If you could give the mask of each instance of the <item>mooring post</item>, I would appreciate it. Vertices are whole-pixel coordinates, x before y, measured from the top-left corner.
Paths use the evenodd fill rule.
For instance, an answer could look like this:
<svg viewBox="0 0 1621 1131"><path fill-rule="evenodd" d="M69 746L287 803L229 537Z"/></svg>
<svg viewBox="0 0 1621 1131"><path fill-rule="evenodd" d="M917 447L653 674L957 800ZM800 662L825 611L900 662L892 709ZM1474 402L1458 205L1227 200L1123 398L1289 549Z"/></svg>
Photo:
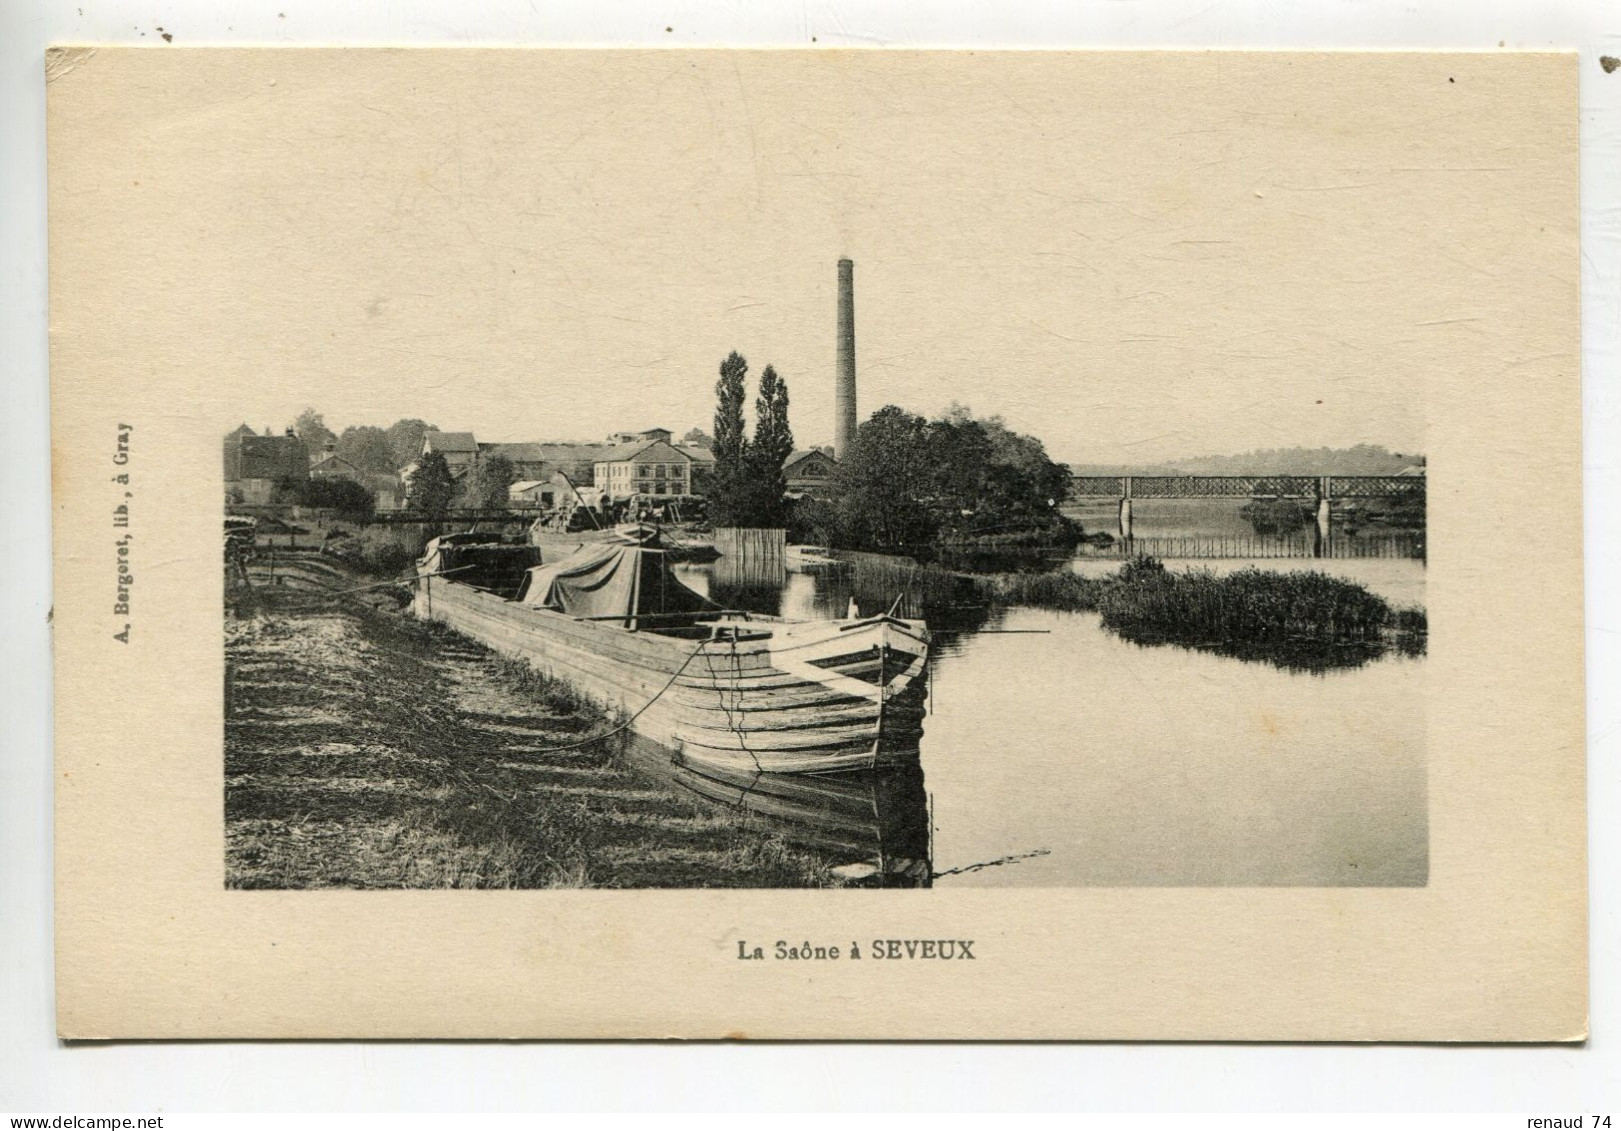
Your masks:
<svg viewBox="0 0 1621 1131"><path fill-rule="evenodd" d="M1121 479L1121 494L1119 504L1119 531L1122 541L1130 542L1133 536L1132 495L1132 477L1124 475Z"/></svg>
<svg viewBox="0 0 1621 1131"><path fill-rule="evenodd" d="M1321 558L1332 557L1331 499L1332 491L1331 477L1323 476L1318 478L1317 485L1315 556Z"/></svg>

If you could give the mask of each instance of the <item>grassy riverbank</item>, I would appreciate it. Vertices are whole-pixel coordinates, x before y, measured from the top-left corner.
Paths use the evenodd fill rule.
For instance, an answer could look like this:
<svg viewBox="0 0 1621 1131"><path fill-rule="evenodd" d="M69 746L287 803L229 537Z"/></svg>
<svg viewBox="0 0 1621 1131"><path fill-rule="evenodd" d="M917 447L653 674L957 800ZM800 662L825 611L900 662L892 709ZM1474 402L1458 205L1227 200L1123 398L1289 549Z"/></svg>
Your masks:
<svg viewBox="0 0 1621 1131"><path fill-rule="evenodd" d="M989 593L1000 601L1068 611L1097 611L1104 626L1126 639L1145 644L1174 643L1309 670L1351 666L1391 648L1418 655L1426 648L1427 618L1423 609L1397 607L1357 583L1314 571L1272 571L1250 568L1222 575L1203 569L1169 570L1153 559L1126 562L1113 576L1085 577L1066 572L997 575L982 581Z"/></svg>
<svg viewBox="0 0 1621 1131"><path fill-rule="evenodd" d="M399 615L385 595L371 603L263 587L225 620L227 884L234 888L807 887L834 884L825 863L785 842L757 820L660 787L627 763L617 738L550 753L610 728L613 720L568 688L445 629Z"/></svg>

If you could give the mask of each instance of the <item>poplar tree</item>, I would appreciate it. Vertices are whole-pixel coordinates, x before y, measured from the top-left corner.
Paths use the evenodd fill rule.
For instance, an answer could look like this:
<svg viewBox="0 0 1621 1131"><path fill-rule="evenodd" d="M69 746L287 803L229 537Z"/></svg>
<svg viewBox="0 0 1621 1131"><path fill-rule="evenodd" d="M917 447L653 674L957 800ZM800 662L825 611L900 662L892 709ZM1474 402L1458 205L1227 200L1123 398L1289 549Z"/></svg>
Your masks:
<svg viewBox="0 0 1621 1131"><path fill-rule="evenodd" d="M714 469L710 492L710 511L712 520L716 526L745 525L740 513L748 472L746 461L748 445L744 429L743 407L748 366L746 359L733 350L720 365L716 387L717 405L714 420L714 438L713 443Z"/></svg>
<svg viewBox="0 0 1621 1131"><path fill-rule="evenodd" d="M793 452L794 440L789 421L789 396L786 382L781 379L769 363L762 372L756 404L754 439L748 453L751 525L774 528L786 526L787 512L785 497L787 486L783 466Z"/></svg>

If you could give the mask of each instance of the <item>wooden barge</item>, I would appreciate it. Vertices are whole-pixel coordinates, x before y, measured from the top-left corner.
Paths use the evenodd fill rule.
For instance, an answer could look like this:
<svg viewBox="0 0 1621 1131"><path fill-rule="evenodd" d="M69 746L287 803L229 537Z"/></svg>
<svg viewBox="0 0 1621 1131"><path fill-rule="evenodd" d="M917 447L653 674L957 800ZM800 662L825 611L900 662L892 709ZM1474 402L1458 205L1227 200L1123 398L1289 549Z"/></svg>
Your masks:
<svg viewBox="0 0 1621 1131"><path fill-rule="evenodd" d="M766 773L823 773L893 764L916 758L930 637L924 622L887 615L832 621L795 621L719 608L675 578L656 531L632 527L609 542L589 544L555 564L539 563L540 550L461 534L433 540L418 565L413 604L418 616L438 620L491 647L558 677L627 717L631 728L695 766Z"/></svg>
<svg viewBox="0 0 1621 1131"><path fill-rule="evenodd" d="M708 800L758 815L778 829L786 839L846 860L834 873L882 887L929 887L932 883L930 817L921 766L916 762L873 771L817 775L775 775L677 765L671 772L675 783Z"/></svg>

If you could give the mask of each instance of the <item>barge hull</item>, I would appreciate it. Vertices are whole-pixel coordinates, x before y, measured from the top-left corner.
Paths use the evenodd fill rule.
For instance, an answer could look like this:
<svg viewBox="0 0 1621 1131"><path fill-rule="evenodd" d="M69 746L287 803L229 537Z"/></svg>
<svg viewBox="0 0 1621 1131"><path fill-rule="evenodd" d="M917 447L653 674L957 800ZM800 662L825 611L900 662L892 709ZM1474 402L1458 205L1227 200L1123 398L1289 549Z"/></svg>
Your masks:
<svg viewBox="0 0 1621 1131"><path fill-rule="evenodd" d="M763 642L682 639L651 632L634 632L507 600L495 594L443 578L419 577L413 610L567 683L611 709L633 718L631 728L696 766L770 773L823 773L901 763L914 758L921 729L923 682L919 677L928 649L921 627L883 619L844 626L814 626L805 645ZM893 676L880 688L874 659L892 657Z"/></svg>

